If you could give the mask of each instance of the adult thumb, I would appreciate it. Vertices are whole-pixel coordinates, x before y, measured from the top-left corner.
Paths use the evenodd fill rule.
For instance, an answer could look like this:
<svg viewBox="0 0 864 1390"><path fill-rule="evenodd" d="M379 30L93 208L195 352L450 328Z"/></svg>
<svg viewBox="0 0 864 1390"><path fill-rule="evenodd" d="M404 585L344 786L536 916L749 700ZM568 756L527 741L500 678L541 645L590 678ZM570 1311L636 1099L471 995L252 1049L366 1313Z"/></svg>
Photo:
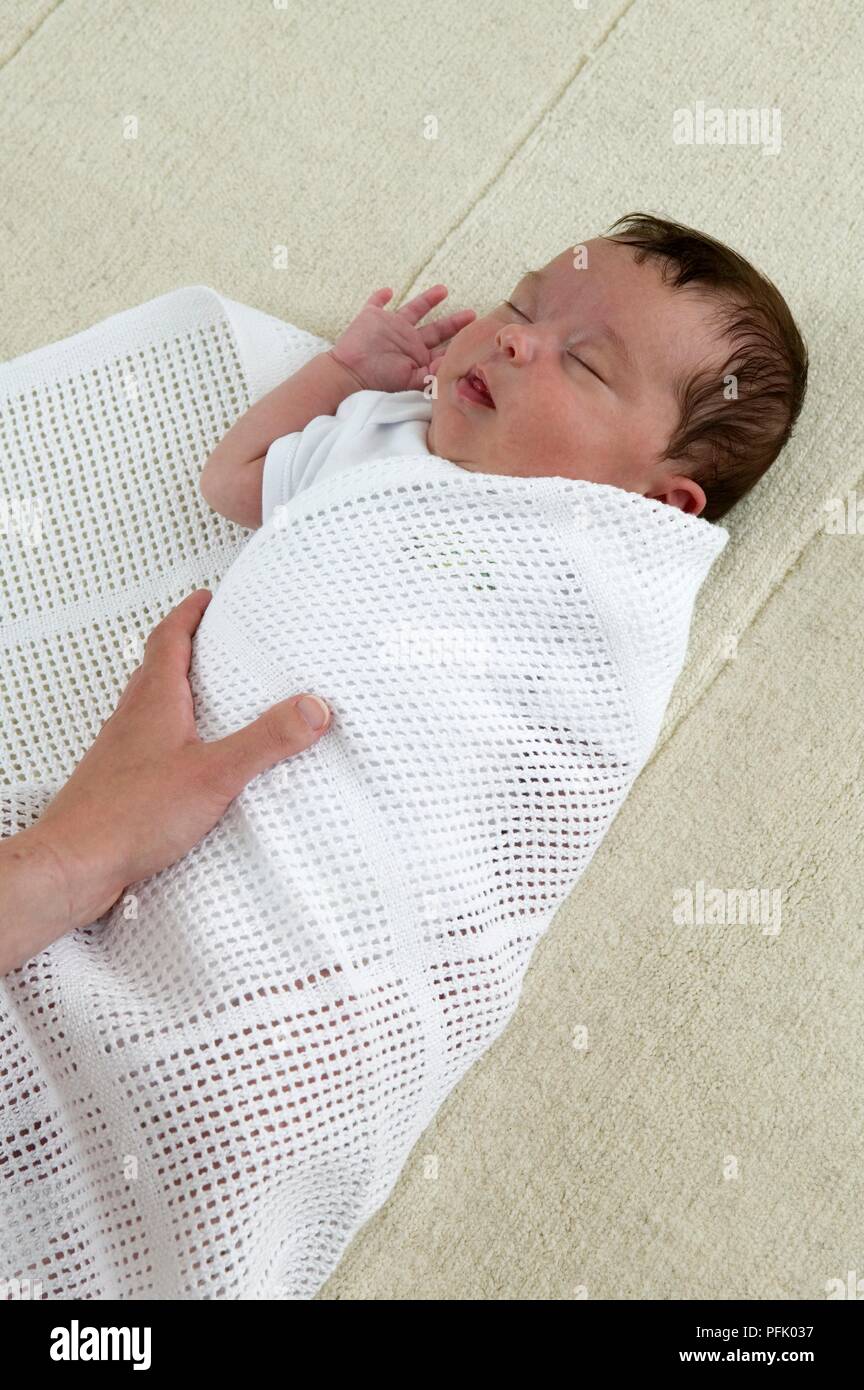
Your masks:
<svg viewBox="0 0 864 1390"><path fill-rule="evenodd" d="M218 767L220 785L226 786L232 797L237 795L251 779L282 761L313 745L330 726L332 715L326 703L319 696L304 693L274 705L245 727L207 745L208 755Z"/></svg>

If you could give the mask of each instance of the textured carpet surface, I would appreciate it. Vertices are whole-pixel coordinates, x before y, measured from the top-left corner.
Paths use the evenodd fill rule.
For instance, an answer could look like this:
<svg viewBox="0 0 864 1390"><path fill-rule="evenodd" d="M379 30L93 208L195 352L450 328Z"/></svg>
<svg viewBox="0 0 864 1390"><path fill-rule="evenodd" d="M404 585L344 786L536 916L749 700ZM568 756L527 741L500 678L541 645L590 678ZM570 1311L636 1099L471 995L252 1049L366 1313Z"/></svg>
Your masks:
<svg viewBox="0 0 864 1390"><path fill-rule="evenodd" d="M0 234L5 281L0 353L9 358L181 284L203 283L332 339L374 286L392 284L398 298L443 278L454 302L483 310L509 292L518 276L636 207L669 214L728 240L778 281L803 326L812 354L811 394L793 447L725 522L732 540L701 596L689 657L656 752L585 878L536 954L516 1019L492 1052L471 1072L417 1147L387 1207L357 1238L322 1298L817 1298L864 1263L862 936L861 660L853 626L864 599L864 535L825 532L826 501L864 491L862 165L857 155L864 16L855 0L662 0L564 0L357 4L350 0L231 0L227 3L12 0L0 38L0 118L5 138ZM673 144L673 111L698 104L781 110L782 148ZM676 923L675 906L695 886L761 891L772 921Z"/></svg>

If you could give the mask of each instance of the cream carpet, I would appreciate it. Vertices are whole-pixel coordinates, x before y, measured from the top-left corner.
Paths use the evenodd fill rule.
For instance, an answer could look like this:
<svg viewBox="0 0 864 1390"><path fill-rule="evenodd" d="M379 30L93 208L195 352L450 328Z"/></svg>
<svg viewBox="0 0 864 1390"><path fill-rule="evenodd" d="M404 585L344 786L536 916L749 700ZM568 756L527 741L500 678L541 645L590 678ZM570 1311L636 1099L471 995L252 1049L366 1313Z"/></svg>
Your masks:
<svg viewBox="0 0 864 1390"><path fill-rule="evenodd" d="M751 256L785 291L812 347L811 393L794 446L725 522L732 540L702 593L690 653L658 748L588 873L537 952L516 1019L492 1052L472 1071L419 1144L387 1206L356 1240L320 1297L350 1299L823 1298L828 1280L864 1275L864 1080L861 742L864 702L855 624L864 600L864 535L825 532L826 501L864 490L861 117L864 15L855 0L584 0L357 4L352 0L149 0L7 0L0 50L5 196L0 207L4 286L0 354L9 358L182 284L203 283L332 339L374 286L391 283L399 298L443 278L454 303L483 310L509 290L521 271L598 232L623 211L648 208L703 227ZM781 109L782 149L673 144L671 113L697 104ZM779 933L751 924L675 925L674 902L701 881L707 888L775 890L783 910Z"/></svg>

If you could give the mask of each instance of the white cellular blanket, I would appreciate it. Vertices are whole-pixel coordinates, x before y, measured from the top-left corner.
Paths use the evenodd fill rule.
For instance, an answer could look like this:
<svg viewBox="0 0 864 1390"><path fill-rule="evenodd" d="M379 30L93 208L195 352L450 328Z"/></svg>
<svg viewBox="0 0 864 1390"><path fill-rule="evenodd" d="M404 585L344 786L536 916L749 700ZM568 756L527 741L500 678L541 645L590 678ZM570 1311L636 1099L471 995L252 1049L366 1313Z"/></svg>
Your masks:
<svg viewBox="0 0 864 1390"><path fill-rule="evenodd" d="M371 461L322 480L297 496L248 541L199 502L196 483L203 459L239 411L326 344L201 287L166 296L1 369L6 510L3 543L3 833L29 825L91 741L140 655L138 640L192 585L216 582L234 556L197 635L191 675L201 735L217 738L300 689L322 693L334 710L334 726L316 746L252 782L209 836L180 863L131 890L102 923L69 934L0 984L0 1273L53 1298L310 1298L334 1268L351 1237L386 1199L412 1147L448 1093L511 1018L533 948L591 858L653 746L686 649L692 606L702 580L729 537L724 529L616 488L558 478L528 479L475 474L432 455Z"/></svg>

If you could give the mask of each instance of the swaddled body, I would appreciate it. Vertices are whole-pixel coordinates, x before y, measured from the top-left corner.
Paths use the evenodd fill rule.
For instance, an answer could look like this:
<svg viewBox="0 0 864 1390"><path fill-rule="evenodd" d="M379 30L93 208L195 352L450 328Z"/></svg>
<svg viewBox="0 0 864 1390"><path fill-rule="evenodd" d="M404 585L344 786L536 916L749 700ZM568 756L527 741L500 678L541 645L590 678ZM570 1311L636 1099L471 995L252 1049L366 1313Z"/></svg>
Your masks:
<svg viewBox="0 0 864 1390"><path fill-rule="evenodd" d="M386 1198L412 1146L448 1092L511 1017L533 947L589 860L650 750L685 651L693 598L727 533L699 519L610 486L557 478L533 480L472 474L438 457L380 459L333 472L276 509L229 570L200 625L191 675L200 732L206 739L231 731L298 688L322 691L335 715L328 738L250 784L210 835L180 863L132 889L97 936L61 944L87 960L66 972L66 1033L75 1072L65 1079L63 1106L73 1144L55 1196L75 1218L84 1260L64 1281L66 1297L310 1297L331 1272L352 1235ZM15 1263L57 1218L51 1177L22 1189ZM91 1019L108 1011L113 1025L94 1038Z"/></svg>
<svg viewBox="0 0 864 1390"><path fill-rule="evenodd" d="M1 1109L15 1142L3 1170L0 1262L13 1280L49 1273L51 1297L310 1298L332 1271L349 1240L388 1195L411 1148L451 1088L512 1017L532 949L586 866L652 748L685 653L694 597L729 535L698 514L721 515L779 452L800 407L807 358L779 294L732 253L689 229L637 217L636 240L590 242L527 277L483 320L465 312L415 330L443 286L382 318L389 291L377 292L331 351L298 368L297 331L222 300L217 314L194 293L157 325L158 381L169 368L176 388L131 442L144 464L132 477L154 478L183 430L213 409L236 357L260 391L277 355L293 373L234 423L207 461L205 497L224 515L259 530L226 575L199 628L190 675L199 732L207 740L241 727L282 697L316 691L330 703L333 724L314 746L250 783L203 842L174 867L132 887L101 928L62 937L14 987L0 1018L11 1077ZM84 667L104 650L103 619L219 570L218 556L142 555L143 580L117 598L113 562L142 545L126 522L155 512L122 505L85 551L104 565L92 608L79 600L64 618ZM91 377L126 370L129 324L93 339ZM127 411L98 439L125 463ZM42 386L42 362L13 382L16 401ZM57 367L75 380L87 355L78 342ZM416 385L431 367L437 383L432 418ZM37 767L24 791L41 805L44 773ZM18 667L20 689L52 633ZM148 345L155 334L150 315L135 329ZM62 437L62 451L78 461L78 441ZM299 429L309 451L280 439ZM155 451L164 412L173 429ZM339 450L330 448L339 401ZM455 332L443 359L431 354Z"/></svg>

